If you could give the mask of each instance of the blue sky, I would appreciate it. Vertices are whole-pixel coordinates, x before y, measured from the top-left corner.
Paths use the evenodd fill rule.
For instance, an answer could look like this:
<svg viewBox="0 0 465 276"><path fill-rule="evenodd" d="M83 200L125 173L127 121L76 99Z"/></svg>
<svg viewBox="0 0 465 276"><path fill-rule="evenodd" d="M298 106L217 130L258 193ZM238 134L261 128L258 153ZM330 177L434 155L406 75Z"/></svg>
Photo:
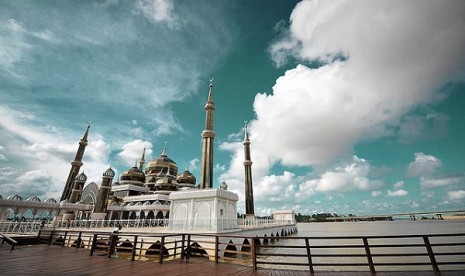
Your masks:
<svg viewBox="0 0 465 276"><path fill-rule="evenodd" d="M244 121L250 122L256 214L270 214L272 209L292 209L299 213L335 212L343 214L375 214L399 212L465 209L465 70L465 4L461 1L224 1L114 0L110 1L0 1L0 196L18 194L26 198L35 194L43 199L60 196L73 158L88 121L92 121L83 169L91 181L100 182L102 173L110 166L120 173L132 166L146 146L148 159L158 157L166 141L168 155L183 169L187 164L198 179L201 148L200 134L204 127L205 113L203 108L208 91L209 79L214 77L215 125L215 188L223 181L240 195L239 210L243 211L243 159L242 142Z"/></svg>

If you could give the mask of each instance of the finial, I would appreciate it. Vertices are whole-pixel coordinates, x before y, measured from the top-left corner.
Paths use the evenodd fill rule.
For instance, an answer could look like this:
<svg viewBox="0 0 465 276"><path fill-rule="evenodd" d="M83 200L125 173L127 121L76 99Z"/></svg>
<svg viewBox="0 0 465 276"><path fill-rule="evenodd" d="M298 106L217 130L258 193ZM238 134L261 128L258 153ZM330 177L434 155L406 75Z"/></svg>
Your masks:
<svg viewBox="0 0 465 276"><path fill-rule="evenodd" d="M145 153L146 149L144 146L143 153L141 159L141 161L145 161Z"/></svg>
<svg viewBox="0 0 465 276"><path fill-rule="evenodd" d="M213 86L213 82L214 78L212 77L210 80L210 87Z"/></svg>
<svg viewBox="0 0 465 276"><path fill-rule="evenodd" d="M185 170L186 172L189 171L188 166L187 164L185 167Z"/></svg>
<svg viewBox="0 0 465 276"><path fill-rule="evenodd" d="M135 162L134 167L137 167L138 160L136 158Z"/></svg>
<svg viewBox="0 0 465 276"><path fill-rule="evenodd" d="M161 155L167 156L166 149L167 142L165 141L163 150Z"/></svg>
<svg viewBox="0 0 465 276"><path fill-rule="evenodd" d="M246 121L244 121L245 126L244 133L244 140L247 141L249 140L248 133L248 122Z"/></svg>

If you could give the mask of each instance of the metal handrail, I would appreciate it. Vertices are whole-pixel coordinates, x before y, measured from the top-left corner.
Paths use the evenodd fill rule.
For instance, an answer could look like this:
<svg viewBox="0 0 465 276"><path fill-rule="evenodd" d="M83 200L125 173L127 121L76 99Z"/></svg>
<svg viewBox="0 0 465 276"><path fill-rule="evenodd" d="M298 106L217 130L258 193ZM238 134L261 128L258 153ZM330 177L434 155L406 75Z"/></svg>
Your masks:
<svg viewBox="0 0 465 276"><path fill-rule="evenodd" d="M10 251L14 250L15 245L19 244L18 243L17 241L10 237L9 237L2 233L0 233L0 236L2 240L1 244L3 245L6 240L7 242L10 246Z"/></svg>
<svg viewBox="0 0 465 276"><path fill-rule="evenodd" d="M64 246L73 246L78 236L82 241L85 248L90 249L91 256L95 250L107 250L109 258L113 253L115 248L120 255L120 248L130 252L131 261L148 256L144 253L151 252L159 255L149 255L161 263L170 259L188 259L194 256L194 252L215 261L216 263L240 260L240 264L251 265L255 270L261 267L307 267L310 272L314 273L315 267L354 267L365 268L374 273L385 267L409 267L416 266L420 267L429 266L433 272L440 272L441 266L453 266L463 270L465 266L465 233L417 235L364 236L312 237L279 237L253 236L179 233L173 234L126 233L112 234L108 232L94 232L51 230L49 244L56 244ZM116 244L112 247L109 243L110 239L117 237L120 241L128 240L132 246L131 248ZM356 261L345 262L340 258L351 258ZM147 248L156 242L158 247L154 249ZM445 241L444 238L458 238L453 240ZM108 244L97 245L100 242L108 242ZM47 236L46 230L41 234ZM406 257L413 258L409 262ZM62 242L56 243L60 238ZM357 252L346 252L348 250ZM414 258L423 258L418 260Z"/></svg>

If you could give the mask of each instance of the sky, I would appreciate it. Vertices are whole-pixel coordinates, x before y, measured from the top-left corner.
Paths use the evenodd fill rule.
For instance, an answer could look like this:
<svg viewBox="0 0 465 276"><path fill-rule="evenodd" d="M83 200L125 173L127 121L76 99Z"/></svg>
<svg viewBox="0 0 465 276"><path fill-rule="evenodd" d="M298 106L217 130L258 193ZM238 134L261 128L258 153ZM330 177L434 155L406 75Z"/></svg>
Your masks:
<svg viewBox="0 0 465 276"><path fill-rule="evenodd" d="M239 196L238 211L244 213L244 155L243 151L244 121L248 122L250 132L255 214L270 215L272 210L291 209L298 213L376 214L454 210L465 210L465 1L318 1L242 0L216 1L210 0L4 1L0 1L0 193L3 198L16 193L25 199L35 195L42 199L60 197L75 154L88 122L92 121L82 167L90 182L100 183L103 172L111 166L118 175L135 164L146 147L146 162L160 155L166 142L168 156L177 163L180 171L187 167L200 180L201 133L205 125L205 103L211 78L213 83L215 145L214 150L214 188L224 181Z"/></svg>

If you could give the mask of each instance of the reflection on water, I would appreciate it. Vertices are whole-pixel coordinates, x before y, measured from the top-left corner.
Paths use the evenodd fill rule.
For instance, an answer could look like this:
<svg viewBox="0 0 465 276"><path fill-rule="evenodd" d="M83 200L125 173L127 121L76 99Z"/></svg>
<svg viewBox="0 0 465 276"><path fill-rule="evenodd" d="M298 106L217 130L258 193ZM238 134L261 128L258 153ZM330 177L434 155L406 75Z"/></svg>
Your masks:
<svg viewBox="0 0 465 276"><path fill-rule="evenodd" d="M465 220L453 220L449 221L429 220L427 221L385 221L363 222L340 222L306 223L298 224L298 233L294 236L303 237L328 237L363 236L385 236L431 234L465 233ZM337 271L346 270L369 271L362 240L335 239L310 240L310 246L327 245L348 245L361 246L357 248L330 249L326 248L312 248L311 255L324 254L359 254L364 256L356 257L312 257L313 263L323 263L329 266L318 267L314 270ZM302 263L302 266L273 265L268 267L284 269L297 269L308 270L307 264L307 250L298 246L305 246L305 240L289 240L281 239L274 241L273 245L290 245L298 248L260 248L260 253L278 253L286 256L297 255L304 255L284 258L280 256L260 256L260 260L266 261ZM371 248L371 254L396 253L407 253L411 254L426 253L423 238L392 238L390 239L369 239L370 245L383 244L418 244L423 246L412 248ZM378 271L409 270L431 270L431 265L422 266L418 265L398 266L381 266L376 264L385 263L431 263L428 256L405 256L403 257L374 257L373 260ZM429 239L432 244L447 242L465 242L465 237L438 237ZM434 253L447 252L465 252L464 246L434 247ZM442 265L441 270L465 269L465 266L450 266ZM364 264L360 267L352 266L331 266L330 263ZM447 256L449 261L463 261L463 256ZM443 261L446 256L436 256L438 262Z"/></svg>

